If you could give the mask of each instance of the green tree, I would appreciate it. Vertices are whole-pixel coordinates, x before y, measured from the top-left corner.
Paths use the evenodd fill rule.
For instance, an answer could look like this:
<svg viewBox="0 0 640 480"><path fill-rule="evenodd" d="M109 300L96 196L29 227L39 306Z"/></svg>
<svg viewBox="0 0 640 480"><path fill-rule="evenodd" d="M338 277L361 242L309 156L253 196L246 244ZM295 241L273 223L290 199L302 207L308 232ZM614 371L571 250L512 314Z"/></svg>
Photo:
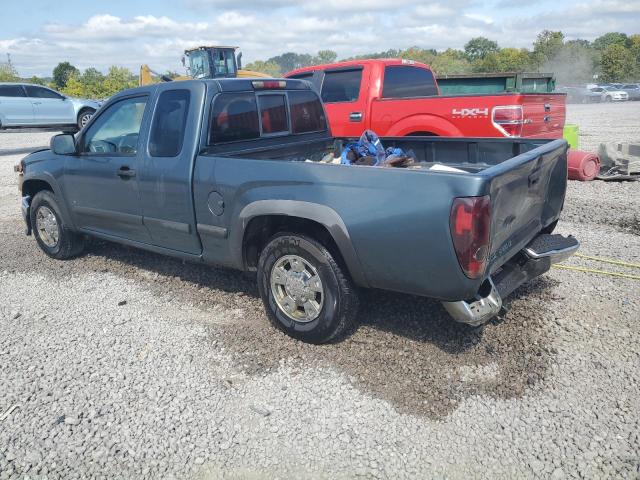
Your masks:
<svg viewBox="0 0 640 480"><path fill-rule="evenodd" d="M68 62L61 62L54 68L53 73L53 82L55 86L59 89L64 89L70 76L74 74L80 74L79 70Z"/></svg>
<svg viewBox="0 0 640 480"><path fill-rule="evenodd" d="M287 52L271 58L267 60L267 63L272 62L277 64L282 72L285 73L295 69L311 65L312 65L315 58L308 54L299 54L292 52Z"/></svg>
<svg viewBox="0 0 640 480"><path fill-rule="evenodd" d="M625 47L629 47L630 45L629 37L625 33L615 32L609 32L595 39L593 43L593 47L598 50L604 51L609 47L613 45L619 45Z"/></svg>
<svg viewBox="0 0 640 480"><path fill-rule="evenodd" d="M607 82L630 81L632 76L635 72L635 60L630 50L619 44L612 44L602 52L601 63L601 68L602 72L601 79Z"/></svg>
<svg viewBox="0 0 640 480"><path fill-rule="evenodd" d="M334 63L337 59L337 52L330 50L320 50L314 60L314 64L327 64Z"/></svg>
<svg viewBox="0 0 640 480"><path fill-rule="evenodd" d="M279 65L274 62L267 62L260 60L256 60L256 61L248 64L243 68L247 70L268 74L273 77L281 77L283 72L280 69Z"/></svg>
<svg viewBox="0 0 640 480"><path fill-rule="evenodd" d="M13 65L9 63L0 63L0 82L13 82L21 80L17 71Z"/></svg>
<svg viewBox="0 0 640 480"><path fill-rule="evenodd" d="M40 85L46 85L46 84L45 80L35 75L28 79L29 84L30 83Z"/></svg>
<svg viewBox="0 0 640 480"><path fill-rule="evenodd" d="M464 47L464 50L467 57L472 62L483 58L492 53L497 53L499 50L498 43L481 36L473 38L466 43Z"/></svg>
<svg viewBox="0 0 640 480"><path fill-rule="evenodd" d="M437 55L437 51L430 49L423 49L419 47L414 46L407 49L403 51L399 54L399 57L408 60L412 60L430 65L433 63Z"/></svg>
<svg viewBox="0 0 640 480"><path fill-rule="evenodd" d="M544 30L538 35L536 40L533 45L534 46L533 53L534 58L538 65L542 65L547 61L555 57L564 45L564 34L560 31L556 31Z"/></svg>
<svg viewBox="0 0 640 480"><path fill-rule="evenodd" d="M474 69L477 72L523 72L531 69L531 56L527 49L504 48L496 52L489 53L486 57L475 62Z"/></svg>
<svg viewBox="0 0 640 480"><path fill-rule="evenodd" d="M442 75L446 74L467 73L471 71L471 64L467 59L465 54L461 51L453 49L448 49L437 55L431 65L433 69L437 74Z"/></svg>
<svg viewBox="0 0 640 480"><path fill-rule="evenodd" d="M79 79L84 89L82 96L89 98L101 98L107 96L104 92L104 86L105 76L98 70L94 68L87 68Z"/></svg>
<svg viewBox="0 0 640 480"><path fill-rule="evenodd" d="M111 66L103 82L103 88L101 97L109 97L122 90L135 87L137 86L137 81L131 71L124 67Z"/></svg>

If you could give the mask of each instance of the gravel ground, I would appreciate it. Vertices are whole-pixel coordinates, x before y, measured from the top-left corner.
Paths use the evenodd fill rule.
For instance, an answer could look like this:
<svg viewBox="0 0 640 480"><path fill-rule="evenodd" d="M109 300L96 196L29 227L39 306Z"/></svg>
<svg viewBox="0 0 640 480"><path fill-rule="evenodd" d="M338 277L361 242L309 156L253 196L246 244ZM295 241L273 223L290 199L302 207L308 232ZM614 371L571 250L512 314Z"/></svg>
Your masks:
<svg viewBox="0 0 640 480"><path fill-rule="evenodd" d="M252 280L236 272L193 265L112 244L95 241L83 257L67 262L52 261L39 251L32 237L25 237L19 213L19 197L12 168L22 154L7 155L5 150L47 145L50 133L0 133L0 218L0 478L282 478L640 478L640 284L636 280L557 269L519 289L508 301L509 313L476 331L450 322L440 305L427 299L379 292L365 294L359 330L339 344L316 347L294 341L269 327ZM636 213L640 212L640 183L571 182L560 231L578 236L584 253L640 264L640 240ZM640 103L623 105L569 106L569 120L580 122L584 142L622 140L640 131ZM566 264L637 274L640 270L574 258ZM611 116L624 127L600 131L589 120Z"/></svg>

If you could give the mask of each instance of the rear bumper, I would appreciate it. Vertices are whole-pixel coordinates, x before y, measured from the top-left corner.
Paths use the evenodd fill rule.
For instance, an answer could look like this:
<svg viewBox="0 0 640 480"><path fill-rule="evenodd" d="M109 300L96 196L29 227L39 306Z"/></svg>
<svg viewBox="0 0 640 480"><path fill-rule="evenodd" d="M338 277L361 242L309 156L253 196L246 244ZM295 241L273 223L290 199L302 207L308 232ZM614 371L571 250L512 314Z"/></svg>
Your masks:
<svg viewBox="0 0 640 480"><path fill-rule="evenodd" d="M444 307L454 320L473 326L478 326L484 324L499 313L502 306L502 300L524 283L548 271L553 264L564 261L576 252L579 247L579 242L571 237L557 245L551 245L546 248L541 248L545 243L543 238L555 236L547 235L540 235L532 242L484 282L474 300L468 301L442 302Z"/></svg>

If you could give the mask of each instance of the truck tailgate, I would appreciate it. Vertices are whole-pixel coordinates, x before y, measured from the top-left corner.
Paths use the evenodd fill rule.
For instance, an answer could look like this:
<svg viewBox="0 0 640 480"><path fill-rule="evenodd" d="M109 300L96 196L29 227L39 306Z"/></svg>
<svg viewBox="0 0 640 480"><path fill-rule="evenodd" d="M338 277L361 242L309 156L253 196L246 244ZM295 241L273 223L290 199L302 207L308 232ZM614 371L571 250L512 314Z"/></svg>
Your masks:
<svg viewBox="0 0 640 480"><path fill-rule="evenodd" d="M491 177L489 191L491 198L491 242L487 272L491 273L523 248L543 229L559 218L563 206L567 180L567 143L563 140L555 140L485 170L482 175Z"/></svg>
<svg viewBox="0 0 640 480"><path fill-rule="evenodd" d="M562 138L566 113L565 94L522 94L523 116L525 123L523 126L522 136L532 138Z"/></svg>

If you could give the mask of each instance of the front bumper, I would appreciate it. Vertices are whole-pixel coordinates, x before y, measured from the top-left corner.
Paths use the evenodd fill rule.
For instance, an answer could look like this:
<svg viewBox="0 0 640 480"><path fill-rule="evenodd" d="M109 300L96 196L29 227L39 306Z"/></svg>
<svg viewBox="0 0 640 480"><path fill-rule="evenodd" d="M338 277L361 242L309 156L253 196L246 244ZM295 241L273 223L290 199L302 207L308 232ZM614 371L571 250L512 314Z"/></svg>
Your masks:
<svg viewBox="0 0 640 480"><path fill-rule="evenodd" d="M502 300L522 284L548 271L553 264L564 261L576 252L579 247L579 242L573 237L564 238L559 235L552 235L544 234L538 236L520 252L506 263L483 283L475 299L468 301L442 302L444 307L454 320L473 326L482 325L497 315L502 307Z"/></svg>
<svg viewBox="0 0 640 480"><path fill-rule="evenodd" d="M26 225L26 232L25 230L26 235L31 235L30 211L31 197L27 195L22 197L21 206L21 210L24 221Z"/></svg>

